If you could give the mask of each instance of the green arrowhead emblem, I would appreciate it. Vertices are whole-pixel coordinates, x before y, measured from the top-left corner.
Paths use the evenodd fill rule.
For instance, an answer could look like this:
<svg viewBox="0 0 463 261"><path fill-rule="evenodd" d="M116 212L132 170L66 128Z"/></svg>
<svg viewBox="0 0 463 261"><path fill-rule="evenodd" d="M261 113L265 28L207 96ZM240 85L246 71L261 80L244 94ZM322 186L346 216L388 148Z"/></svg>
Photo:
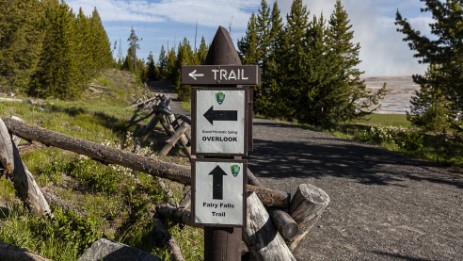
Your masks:
<svg viewBox="0 0 463 261"><path fill-rule="evenodd" d="M221 92L217 92L215 96L216 96L216 100L220 106L222 104L225 98L225 93Z"/></svg>
<svg viewBox="0 0 463 261"><path fill-rule="evenodd" d="M232 165L231 166L231 171L233 176L235 177L239 174L240 170L240 166L236 164Z"/></svg>

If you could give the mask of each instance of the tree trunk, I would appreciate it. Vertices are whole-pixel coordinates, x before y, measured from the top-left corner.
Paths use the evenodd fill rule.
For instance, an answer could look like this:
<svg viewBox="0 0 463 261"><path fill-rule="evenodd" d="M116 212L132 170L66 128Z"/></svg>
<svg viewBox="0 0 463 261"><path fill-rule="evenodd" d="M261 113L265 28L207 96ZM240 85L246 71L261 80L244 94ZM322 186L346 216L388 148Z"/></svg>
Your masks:
<svg viewBox="0 0 463 261"><path fill-rule="evenodd" d="M247 198L247 223L246 228L243 229L243 238L250 251L258 260L275 261L286 260L284 261L296 260L287 246L281 235L276 231L264 206L255 193L250 193Z"/></svg>
<svg viewBox="0 0 463 261"><path fill-rule="evenodd" d="M291 203L290 210L290 214L298 224L299 228L299 231L297 235L291 243L289 248L293 251L296 250L300 243L308 234L311 229L319 219L326 208L330 202L330 198L328 194L321 189L310 184L300 184L298 189Z"/></svg>

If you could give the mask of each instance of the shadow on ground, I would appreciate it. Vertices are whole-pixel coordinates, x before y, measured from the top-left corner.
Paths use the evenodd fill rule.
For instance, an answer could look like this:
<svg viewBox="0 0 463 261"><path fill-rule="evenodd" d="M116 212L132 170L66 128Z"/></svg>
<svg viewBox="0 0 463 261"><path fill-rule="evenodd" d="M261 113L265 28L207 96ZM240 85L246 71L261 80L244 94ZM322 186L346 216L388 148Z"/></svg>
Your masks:
<svg viewBox="0 0 463 261"><path fill-rule="evenodd" d="M431 171L435 164L420 160L410 158L399 153L390 152L380 148L343 140L324 134L320 135L314 138L309 135L305 137L300 136L299 140L287 141L268 140L267 137L254 139L254 150L251 154L249 162L251 170L258 176L269 178L320 178L324 176L331 176L357 180L359 183L371 185L385 185L404 186L401 182L407 180L423 181L451 185L463 189L463 176L448 175ZM278 123L264 122L258 122L253 125L257 127L261 126L283 128L287 133L296 131L301 134L301 127ZM427 175L422 175L418 170L422 170ZM435 173L430 177L429 172Z"/></svg>

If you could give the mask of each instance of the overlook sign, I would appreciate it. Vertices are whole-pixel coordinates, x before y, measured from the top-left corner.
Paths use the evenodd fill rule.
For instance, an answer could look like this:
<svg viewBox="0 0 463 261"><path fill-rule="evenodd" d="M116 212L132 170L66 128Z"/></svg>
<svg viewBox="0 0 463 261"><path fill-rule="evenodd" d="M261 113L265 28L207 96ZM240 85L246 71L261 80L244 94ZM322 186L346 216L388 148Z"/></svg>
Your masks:
<svg viewBox="0 0 463 261"><path fill-rule="evenodd" d="M216 84L225 85L258 85L260 81L260 76L259 67L256 65L197 65L193 66L182 66L182 84L193 85L218 85Z"/></svg>
<svg viewBox="0 0 463 261"><path fill-rule="evenodd" d="M248 88L222 88L218 89L208 88L195 88L193 91L192 103L193 107L192 116L193 127L192 132L192 148L195 154L206 154L247 155L248 149L248 129L250 124L246 118L248 113L247 98Z"/></svg>

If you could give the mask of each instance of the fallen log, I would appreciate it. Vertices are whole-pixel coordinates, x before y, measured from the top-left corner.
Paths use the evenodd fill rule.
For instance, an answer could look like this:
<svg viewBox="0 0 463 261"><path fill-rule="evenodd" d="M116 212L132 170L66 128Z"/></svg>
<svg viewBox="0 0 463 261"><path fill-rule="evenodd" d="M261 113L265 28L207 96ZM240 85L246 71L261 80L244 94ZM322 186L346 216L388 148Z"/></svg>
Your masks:
<svg viewBox="0 0 463 261"><path fill-rule="evenodd" d="M13 143L10 135L6 126L4 122L0 119L0 142L1 146L0 153L0 161L3 166L3 174L8 177L9 176L13 173L14 167L13 147Z"/></svg>
<svg viewBox="0 0 463 261"><path fill-rule="evenodd" d="M326 192L319 188L310 184L301 184L295 194L290 206L290 214L298 224L299 228L299 232L298 233L290 244L290 248L292 251L296 250L302 240L307 236L311 229L319 219L321 215L326 208L330 202L330 197Z"/></svg>
<svg viewBox="0 0 463 261"><path fill-rule="evenodd" d="M9 119L3 119L8 129L16 135L28 140L35 140L49 146L52 146L87 156L101 162L109 164L115 164L141 171L158 177L165 178L184 184L190 184L191 180L191 173L190 169L174 163L169 163L117 149L105 146L97 143L75 138L39 127L29 125L20 121Z"/></svg>
<svg viewBox="0 0 463 261"><path fill-rule="evenodd" d="M26 124L20 121L4 118L4 122L10 132L27 140L34 140L46 145L55 147L87 156L102 163L111 164L115 164L130 168L134 170L144 172L157 177L164 178L186 185L191 185L191 168L183 166L178 164L165 162L155 159L138 155L133 153L109 147L96 143L76 138L39 127ZM288 208L289 204L290 195L285 192L262 187L258 187L250 185L246 185L246 189L255 192L266 206L272 206L284 208Z"/></svg>
<svg viewBox="0 0 463 261"><path fill-rule="evenodd" d="M53 261L51 260L33 253L31 253L24 249L19 248L15 246L10 245L0 241L0 260L5 260L26 261Z"/></svg>
<svg viewBox="0 0 463 261"><path fill-rule="evenodd" d="M34 177L27 168L20 157L18 148L8 132L6 126L0 118L0 151L2 163L5 167L5 172L12 181L18 196L25 204L29 208L36 214L41 216L46 215L51 215L51 210L40 188L35 181ZM17 143L20 140L15 139Z"/></svg>
<svg viewBox="0 0 463 261"><path fill-rule="evenodd" d="M255 193L249 193L247 200L247 224L243 231L243 238L250 252L259 260L279 261L280 260L296 260L295 258L289 249L281 235L276 231L264 206Z"/></svg>

